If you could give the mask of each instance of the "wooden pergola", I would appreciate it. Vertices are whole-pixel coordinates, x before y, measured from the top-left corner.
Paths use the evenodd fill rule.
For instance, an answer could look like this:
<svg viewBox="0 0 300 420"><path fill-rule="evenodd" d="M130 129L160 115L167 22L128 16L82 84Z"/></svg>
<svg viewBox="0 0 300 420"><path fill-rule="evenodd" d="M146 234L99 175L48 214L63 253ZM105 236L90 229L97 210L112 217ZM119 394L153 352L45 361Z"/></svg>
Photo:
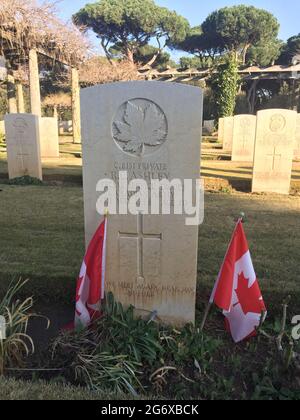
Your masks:
<svg viewBox="0 0 300 420"><path fill-rule="evenodd" d="M59 63L71 69L72 112L73 118L74 142L80 142L81 138L80 115L80 93L78 68L85 58L88 50L88 44L78 29L71 25L66 25L56 17L51 4L38 5L35 0L1 0L0 21L0 56L4 57L6 65L6 79L9 113L21 113L25 112L23 92L24 79L19 75L24 68L28 69L28 83L30 90L31 113L41 117L42 111L40 84L39 58L43 57Z"/></svg>
<svg viewBox="0 0 300 420"><path fill-rule="evenodd" d="M258 82L264 80L291 81L293 88L293 104L296 104L299 98L300 92L300 56L293 65L286 66L280 65L275 65L267 67L261 67L253 66L239 69L239 74L244 82L250 82L250 88L248 94L248 99L250 106L250 112L253 113L256 99L256 90ZM175 69L170 69L163 71L155 70L157 69L140 70L141 75L147 80L151 80L182 83L197 82L206 82L215 72L212 68L202 70L194 69L181 70Z"/></svg>

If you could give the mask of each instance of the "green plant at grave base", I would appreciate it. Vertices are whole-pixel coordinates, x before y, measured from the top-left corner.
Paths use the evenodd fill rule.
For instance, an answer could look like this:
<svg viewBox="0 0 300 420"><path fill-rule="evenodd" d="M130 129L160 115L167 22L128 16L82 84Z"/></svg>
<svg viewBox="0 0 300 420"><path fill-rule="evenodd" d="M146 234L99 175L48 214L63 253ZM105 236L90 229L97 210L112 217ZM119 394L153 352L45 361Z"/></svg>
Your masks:
<svg viewBox="0 0 300 420"><path fill-rule="evenodd" d="M233 55L228 55L225 60L222 64L218 65L217 72L212 77L212 89L214 94L214 98L216 109L217 118L228 117L234 115L238 90L239 82L240 78L238 74L238 63L236 57Z"/></svg>
<svg viewBox="0 0 300 420"><path fill-rule="evenodd" d="M134 317L134 309L131 307L125 310L120 303L115 302L113 295L108 294L101 319L90 329L60 335L54 344L53 351L54 361L58 364L65 365L65 354L70 355L71 377L95 390L106 388L110 391L121 392L128 391L135 395L137 391L152 386L154 390L160 392L171 383L179 379L185 383L193 384L200 371L204 374L213 358L214 354L220 345L220 341L204 336L190 324L180 331Z"/></svg>
<svg viewBox="0 0 300 420"><path fill-rule="evenodd" d="M8 184L11 185L23 186L30 185L34 185L39 186L43 185L43 182L40 180L36 178L28 176L24 176L22 177L15 178L13 179L8 181Z"/></svg>
<svg viewBox="0 0 300 420"><path fill-rule="evenodd" d="M5 339L0 339L0 375L3 375L6 369L12 367L14 368L22 366L25 357L34 352L34 345L27 333L28 322L31 316L31 312L33 305L33 301L31 297L23 301L18 301L16 297L19 292L27 282L20 280L15 284L10 286L6 294L0 302L0 315L5 318L6 324Z"/></svg>

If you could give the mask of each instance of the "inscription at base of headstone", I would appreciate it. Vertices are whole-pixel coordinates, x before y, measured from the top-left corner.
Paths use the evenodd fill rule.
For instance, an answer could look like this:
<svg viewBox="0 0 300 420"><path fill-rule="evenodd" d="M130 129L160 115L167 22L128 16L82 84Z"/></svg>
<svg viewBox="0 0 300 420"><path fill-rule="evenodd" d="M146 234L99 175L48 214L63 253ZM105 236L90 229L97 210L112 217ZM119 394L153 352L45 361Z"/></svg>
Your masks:
<svg viewBox="0 0 300 420"><path fill-rule="evenodd" d="M128 180L141 179L145 180L149 186L151 180L200 179L200 142L202 127L202 91L197 88L176 84L168 84L161 82L130 82L111 84L83 89L81 95L83 146L83 169L86 243L89 242L101 219L96 210L96 205L99 195L96 190L98 181L106 178L119 182L120 172L127 171ZM185 225L185 215L152 215L143 213L136 215L110 215L108 220L106 290L114 293L116 299L126 306L133 305L139 315L148 318L152 311L157 311L158 317L162 322L180 326L189 322L194 322L197 272L198 227Z"/></svg>
<svg viewBox="0 0 300 420"><path fill-rule="evenodd" d="M293 111L277 109L272 109L258 112L257 117L257 125L252 187L252 192L268 192L285 194L289 194L292 170L293 157L295 141L296 123L297 113Z"/></svg>
<svg viewBox="0 0 300 420"><path fill-rule="evenodd" d="M254 156L254 151L256 131L256 116L250 115L238 115L234 117L233 141L232 148L232 161L240 162L253 162Z"/></svg>
<svg viewBox="0 0 300 420"><path fill-rule="evenodd" d="M37 116L29 114L7 114L5 117L5 125L8 163L9 178L11 179L24 176L29 176L42 179L42 172L40 152L39 121Z"/></svg>

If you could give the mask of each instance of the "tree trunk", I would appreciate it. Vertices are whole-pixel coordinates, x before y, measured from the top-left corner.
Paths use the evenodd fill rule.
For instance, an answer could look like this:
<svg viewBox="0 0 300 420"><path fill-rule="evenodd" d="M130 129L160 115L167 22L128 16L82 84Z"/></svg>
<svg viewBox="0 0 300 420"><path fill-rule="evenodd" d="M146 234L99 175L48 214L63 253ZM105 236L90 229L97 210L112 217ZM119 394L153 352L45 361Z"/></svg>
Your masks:
<svg viewBox="0 0 300 420"><path fill-rule="evenodd" d="M11 72L8 72L7 77L7 88L8 108L8 112L11 113L17 113L18 111L17 107L16 92L16 88L15 81L14 77Z"/></svg>
<svg viewBox="0 0 300 420"><path fill-rule="evenodd" d="M81 128L80 101L80 92L79 77L78 70L74 68L72 68L71 73L72 89L71 87L72 93L72 109L73 131L73 142L76 143L81 143Z"/></svg>
<svg viewBox="0 0 300 420"><path fill-rule="evenodd" d="M16 86L17 88L17 92L18 108L18 112L21 113L25 113L25 107L24 100L23 87L21 83L22 82L17 82Z"/></svg>
<svg viewBox="0 0 300 420"><path fill-rule="evenodd" d="M256 93L257 88L258 80L254 80L248 92L247 98L249 106L249 113L251 114L255 114Z"/></svg>
<svg viewBox="0 0 300 420"><path fill-rule="evenodd" d="M29 53L29 64L30 86L30 95L31 109L31 113L40 117L42 116L41 107L41 100L40 87L39 74L38 57L36 49L32 49Z"/></svg>

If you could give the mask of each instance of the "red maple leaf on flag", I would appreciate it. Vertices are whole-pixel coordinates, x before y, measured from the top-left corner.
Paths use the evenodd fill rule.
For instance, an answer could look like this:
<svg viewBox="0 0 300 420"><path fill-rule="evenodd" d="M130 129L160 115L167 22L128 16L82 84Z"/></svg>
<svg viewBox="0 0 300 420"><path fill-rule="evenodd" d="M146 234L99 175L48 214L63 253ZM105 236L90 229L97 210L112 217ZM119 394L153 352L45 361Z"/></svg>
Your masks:
<svg viewBox="0 0 300 420"><path fill-rule="evenodd" d="M260 314L266 310L259 287L257 279L254 284L249 289L249 279L245 278L243 271L238 277L238 286L236 290L236 293L238 297L239 302L245 315L249 313L255 313Z"/></svg>

